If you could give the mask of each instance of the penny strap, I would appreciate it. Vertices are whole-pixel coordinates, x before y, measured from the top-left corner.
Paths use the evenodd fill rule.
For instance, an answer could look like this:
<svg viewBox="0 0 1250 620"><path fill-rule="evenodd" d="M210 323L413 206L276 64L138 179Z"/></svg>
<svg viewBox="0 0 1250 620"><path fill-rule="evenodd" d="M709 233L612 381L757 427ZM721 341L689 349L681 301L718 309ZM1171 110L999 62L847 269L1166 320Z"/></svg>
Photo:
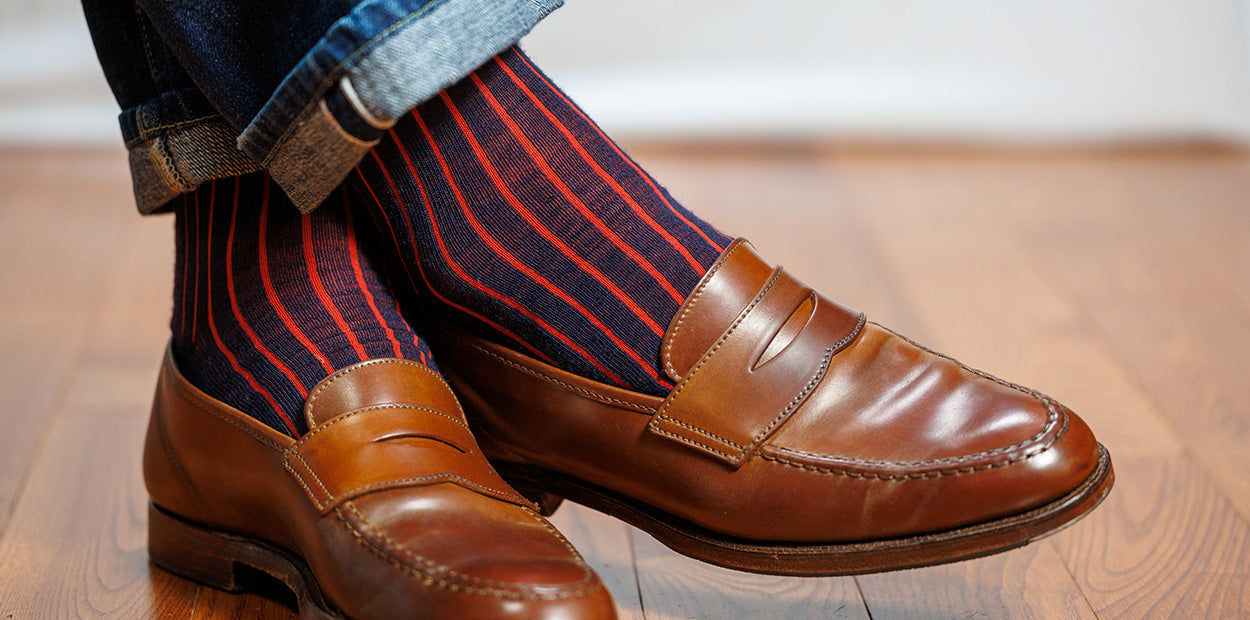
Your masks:
<svg viewBox="0 0 1250 620"><path fill-rule="evenodd" d="M651 431L702 451L735 467L744 462L766 439L794 415L825 374L835 354L853 341L863 328L865 316L828 299L777 267L728 327L683 376L647 425ZM734 278L732 271L724 271L716 277ZM710 307L716 300L700 301Z"/></svg>

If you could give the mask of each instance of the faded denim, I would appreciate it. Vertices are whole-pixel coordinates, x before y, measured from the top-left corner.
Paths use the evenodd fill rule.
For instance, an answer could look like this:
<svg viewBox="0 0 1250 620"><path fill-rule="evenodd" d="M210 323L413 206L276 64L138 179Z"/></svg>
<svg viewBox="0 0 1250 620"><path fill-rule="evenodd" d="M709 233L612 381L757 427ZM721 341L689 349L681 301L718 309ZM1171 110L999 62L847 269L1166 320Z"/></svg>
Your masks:
<svg viewBox="0 0 1250 620"><path fill-rule="evenodd" d="M209 180L266 169L302 212L314 209L402 114L454 82L524 35L563 0L325 0L313 3L284 0L83 0L84 10L104 72L123 111L119 118L129 157L137 205L141 213L159 212L171 199Z"/></svg>

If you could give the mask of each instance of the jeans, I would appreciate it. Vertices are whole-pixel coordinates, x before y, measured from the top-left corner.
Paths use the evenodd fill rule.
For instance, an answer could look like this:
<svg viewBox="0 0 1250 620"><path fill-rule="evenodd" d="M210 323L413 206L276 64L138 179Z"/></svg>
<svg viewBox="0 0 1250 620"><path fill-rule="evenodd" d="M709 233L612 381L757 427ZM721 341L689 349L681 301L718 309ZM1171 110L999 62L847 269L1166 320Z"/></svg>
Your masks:
<svg viewBox="0 0 1250 620"><path fill-rule="evenodd" d="M400 116L454 82L521 37L563 0L262 0L83 0L84 10L102 68L122 111L119 119L129 158L137 205L141 214L162 211L171 199L210 180L265 169L303 213L315 209Z"/></svg>

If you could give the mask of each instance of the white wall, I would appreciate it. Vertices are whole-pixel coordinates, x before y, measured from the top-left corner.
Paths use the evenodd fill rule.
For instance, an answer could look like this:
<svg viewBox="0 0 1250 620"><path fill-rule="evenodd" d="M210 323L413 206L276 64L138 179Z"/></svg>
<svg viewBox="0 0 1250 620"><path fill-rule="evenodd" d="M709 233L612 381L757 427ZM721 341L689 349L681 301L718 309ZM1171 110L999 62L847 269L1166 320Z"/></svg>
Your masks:
<svg viewBox="0 0 1250 620"><path fill-rule="evenodd" d="M633 137L766 136L820 136L857 139L1078 140L1201 137L1250 138L1250 0L775 0L765 3L734 0L567 0L569 5L555 13L525 41L525 48L610 130ZM72 0L18 0L0 11L0 142L42 140L103 141L116 139L113 103L98 73L77 3Z"/></svg>
<svg viewBox="0 0 1250 620"><path fill-rule="evenodd" d="M605 124L643 134L810 133L857 137L1028 139L1096 139L1108 137L1250 136L1250 4L1245 0L783 0L772 1L572 0L528 38L526 48Z"/></svg>

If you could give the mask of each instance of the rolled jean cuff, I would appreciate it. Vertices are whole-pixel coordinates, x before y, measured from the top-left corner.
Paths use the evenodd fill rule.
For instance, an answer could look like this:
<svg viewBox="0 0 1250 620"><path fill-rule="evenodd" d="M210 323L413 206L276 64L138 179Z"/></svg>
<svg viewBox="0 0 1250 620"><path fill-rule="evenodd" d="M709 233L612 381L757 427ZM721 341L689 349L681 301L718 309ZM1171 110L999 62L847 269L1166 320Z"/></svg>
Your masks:
<svg viewBox="0 0 1250 620"><path fill-rule="evenodd" d="M236 176L259 170L261 166L237 149L237 133L194 88L170 91L123 111L118 117L126 145L137 208L143 214L160 213L170 200L212 179Z"/></svg>
<svg viewBox="0 0 1250 620"><path fill-rule="evenodd" d="M414 11L395 15L389 26L379 31L372 24L389 17L377 12L392 10L387 3L364 3L334 26L287 77L238 140L238 148L251 159L261 163L301 212L312 211L345 177L376 142L402 115L458 80L519 39L563 0L434 0ZM371 30L378 33L365 40L360 34Z"/></svg>

